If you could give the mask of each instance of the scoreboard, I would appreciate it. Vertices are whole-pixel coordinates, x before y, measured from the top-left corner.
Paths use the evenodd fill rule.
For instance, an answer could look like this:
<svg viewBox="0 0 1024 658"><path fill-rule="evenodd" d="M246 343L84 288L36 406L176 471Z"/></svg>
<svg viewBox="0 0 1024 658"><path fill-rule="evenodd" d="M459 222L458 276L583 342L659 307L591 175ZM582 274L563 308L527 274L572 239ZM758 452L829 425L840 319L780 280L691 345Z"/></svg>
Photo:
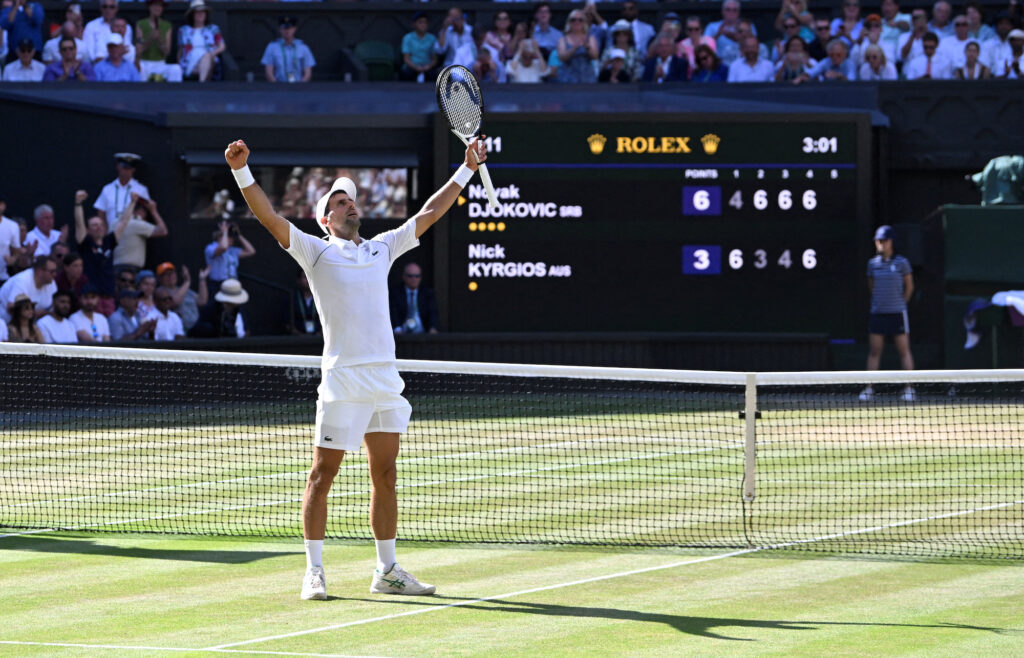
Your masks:
<svg viewBox="0 0 1024 658"><path fill-rule="evenodd" d="M451 331L630 331L825 332L836 338L850 338L866 310L858 307L865 286L862 239L868 223L870 127L867 115L639 115L606 120L600 115L515 116L498 114L485 118L490 173L501 205L490 209L478 176L471 181L449 213L438 248L437 282ZM442 181L460 164L465 147L449 134L446 153L440 153Z"/></svg>

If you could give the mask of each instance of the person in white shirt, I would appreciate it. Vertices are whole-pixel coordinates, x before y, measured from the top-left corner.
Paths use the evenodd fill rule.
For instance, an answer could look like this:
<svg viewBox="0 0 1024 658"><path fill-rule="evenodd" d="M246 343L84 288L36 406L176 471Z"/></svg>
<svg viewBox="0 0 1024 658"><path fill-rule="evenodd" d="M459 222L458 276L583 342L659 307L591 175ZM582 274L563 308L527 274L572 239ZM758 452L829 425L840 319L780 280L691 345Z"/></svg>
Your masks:
<svg viewBox="0 0 1024 658"><path fill-rule="evenodd" d="M37 326L42 334L45 343L78 343L78 334L72 322L68 319L71 313L72 303L70 291L58 291L53 296L51 312L40 318L37 322Z"/></svg>
<svg viewBox="0 0 1024 658"><path fill-rule="evenodd" d="M883 0L881 4L882 28L882 39L895 49L898 43L899 37L910 30L912 18L910 14L899 12L899 2L896 0Z"/></svg>
<svg viewBox="0 0 1024 658"><path fill-rule="evenodd" d="M153 340L176 340L185 337L185 333L183 323L179 315L171 309L173 301L173 291L167 288L161 287L156 289L153 295L155 306L148 314L144 320L156 322L153 332Z"/></svg>
<svg viewBox="0 0 1024 658"><path fill-rule="evenodd" d="M34 59L35 53L35 47L31 39L24 39L18 44L17 53L18 59L6 65L3 70L2 80L6 82L41 82L46 69L45 65Z"/></svg>
<svg viewBox="0 0 1024 658"><path fill-rule="evenodd" d="M999 63L992 69L995 76L1010 79L1020 79L1024 70L1024 30L1018 29L1014 29L1009 34L1007 40L1010 45L1010 53Z"/></svg>
<svg viewBox="0 0 1024 658"><path fill-rule="evenodd" d="M48 312L52 304L52 299L57 290L57 286L54 280L58 270L57 262L49 256L36 257L31 268L18 273L8 279L0 288L0 318L6 323L10 322L15 299L22 294L26 295L36 306L36 317L41 317Z"/></svg>
<svg viewBox="0 0 1024 658"><path fill-rule="evenodd" d="M860 67L858 73L858 80L897 80L898 76L894 64L888 59L884 49L881 45L875 44L866 46L863 51L864 62Z"/></svg>
<svg viewBox="0 0 1024 658"><path fill-rule="evenodd" d="M859 70L865 62L864 58L865 50L872 45L877 45L883 49L887 61L896 62L896 50L894 45L882 38L882 18L876 14L870 14L864 20L864 25L862 31L862 41L851 49L850 58Z"/></svg>
<svg viewBox="0 0 1024 658"><path fill-rule="evenodd" d="M495 78L495 82L503 83L507 81L506 68L501 62L500 52L485 41L487 32L486 28L478 26L472 30L472 39L458 48L453 63L463 66L472 71L478 60L480 50L487 50L490 54L490 60L495 68L492 74Z"/></svg>
<svg viewBox="0 0 1024 658"><path fill-rule="evenodd" d="M84 51L94 64L108 57L107 42L109 37L113 32L112 28L117 17L118 4L116 0L100 0L99 8L101 12L101 16L87 23L84 29L83 38L85 45ZM127 26L126 33L122 35L128 44L133 43L131 26Z"/></svg>
<svg viewBox="0 0 1024 658"><path fill-rule="evenodd" d="M68 318L75 328L79 343L108 342L112 339L109 324L106 317L97 311L99 300L98 290L91 284L87 284L83 289L79 297L80 309Z"/></svg>
<svg viewBox="0 0 1024 658"><path fill-rule="evenodd" d="M434 47L436 54L443 55L443 67L454 64L458 50L463 46L473 42L472 26L465 22L463 11L457 7L451 7L443 23Z"/></svg>
<svg viewBox="0 0 1024 658"><path fill-rule="evenodd" d="M103 187L94 205L97 215L106 221L108 225L108 231L112 232L123 212L130 204L133 193L146 200L150 199L148 188L134 178L136 168L142 157L133 153L124 152L114 154L117 165L117 178Z"/></svg>
<svg viewBox="0 0 1024 658"><path fill-rule="evenodd" d="M467 145L464 162L447 183L426 201L419 212L399 227L368 240L360 237L360 212L356 204L356 186L350 178L339 178L316 204L316 222L327 235L325 240L306 234L277 213L247 167L249 149L241 139L228 145L224 156L252 213L306 273L324 329L323 375L317 407L313 460L302 505L307 564L301 595L303 599L327 599L321 554L327 519L327 494L346 451L357 451L365 441L372 484L370 522L376 542L377 564L371 584L371 592L413 595L434 594L435 586L420 582L398 565L395 554L398 511L396 492L396 461L401 433L407 430L412 407L401 395L404 385L395 365L395 345L389 310L388 271L402 254L419 244L419 237L450 209L487 154L484 134Z"/></svg>
<svg viewBox="0 0 1024 658"><path fill-rule="evenodd" d="M62 241L66 241L69 227L65 225L59 232L53 229L55 221L53 208L46 203L36 207L34 211L34 217L35 227L26 235L25 242L26 246L36 242L35 257L49 255L54 244Z"/></svg>
<svg viewBox="0 0 1024 658"><path fill-rule="evenodd" d="M8 266L14 266L22 252L21 238L19 225L11 219L3 215L7 205L0 198L0 284L9 278Z"/></svg>
<svg viewBox="0 0 1024 658"><path fill-rule="evenodd" d="M904 68L904 77L908 80L926 79L939 80L953 79L953 64L938 48L939 41L937 36L931 33L927 33L922 40L923 54L909 62Z"/></svg>
<svg viewBox="0 0 1024 658"><path fill-rule="evenodd" d="M924 9L914 9L912 12L912 26L911 31L905 33L900 36L897 43L897 60L905 64L923 54L922 45L922 38L928 33L927 24L927 14Z"/></svg>
<svg viewBox="0 0 1024 658"><path fill-rule="evenodd" d="M952 24L954 32L953 34L945 37L941 37L939 50L953 63L954 68L959 68L963 66L965 59L964 49L969 42L974 41L969 36L969 27L967 18L964 14L955 17Z"/></svg>
<svg viewBox="0 0 1024 658"><path fill-rule="evenodd" d="M775 69L770 61L760 58L760 45L756 37L751 36L745 39L740 46L742 58L736 61L730 66L727 81L731 83L760 82L767 82L775 80Z"/></svg>
<svg viewBox="0 0 1024 658"><path fill-rule="evenodd" d="M540 83L548 72L548 67L537 46L536 42L531 38L521 40L514 58L507 64L507 75L512 83Z"/></svg>
<svg viewBox="0 0 1024 658"><path fill-rule="evenodd" d="M42 60L44 64L49 64L61 60L59 46L61 39L66 38L74 39L76 47L75 57L80 61L86 57L85 46L85 41L77 37L77 27L73 21L66 21L62 26L60 34L48 40L44 45L42 55Z"/></svg>
<svg viewBox="0 0 1024 658"><path fill-rule="evenodd" d="M1004 13L996 17L995 28L996 36L982 43L982 63L988 66L994 76L1004 75L1003 64L1010 56L1012 49L1008 37L1015 28L1013 18Z"/></svg>

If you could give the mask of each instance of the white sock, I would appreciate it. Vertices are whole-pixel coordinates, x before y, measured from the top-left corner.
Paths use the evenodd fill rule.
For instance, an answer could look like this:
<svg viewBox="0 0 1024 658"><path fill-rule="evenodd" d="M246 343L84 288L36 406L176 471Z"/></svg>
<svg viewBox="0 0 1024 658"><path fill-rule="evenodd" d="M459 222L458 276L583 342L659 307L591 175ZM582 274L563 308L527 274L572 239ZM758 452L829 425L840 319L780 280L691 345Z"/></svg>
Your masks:
<svg viewBox="0 0 1024 658"><path fill-rule="evenodd" d="M377 569L382 573L388 573L396 562L395 549L395 544L396 540L393 538L386 540L375 540L377 556Z"/></svg>
<svg viewBox="0 0 1024 658"><path fill-rule="evenodd" d="M314 567L322 567L322 558L323 540L312 540L306 539L304 541L307 560L307 569Z"/></svg>

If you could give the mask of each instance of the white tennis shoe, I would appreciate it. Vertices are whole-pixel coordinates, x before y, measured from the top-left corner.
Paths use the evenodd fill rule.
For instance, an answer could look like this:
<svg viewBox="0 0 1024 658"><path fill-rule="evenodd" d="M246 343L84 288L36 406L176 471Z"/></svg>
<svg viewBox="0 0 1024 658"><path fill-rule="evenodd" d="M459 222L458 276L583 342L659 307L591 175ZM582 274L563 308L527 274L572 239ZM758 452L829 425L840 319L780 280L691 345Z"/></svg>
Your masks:
<svg viewBox="0 0 1024 658"><path fill-rule="evenodd" d="M916 401L916 394L912 387L907 387L901 395L901 399L904 401L911 402Z"/></svg>
<svg viewBox="0 0 1024 658"><path fill-rule="evenodd" d="M869 386L862 390L862 391L859 395L859 401L868 401L872 400L873 396L873 389Z"/></svg>
<svg viewBox="0 0 1024 658"><path fill-rule="evenodd" d="M436 589L434 585L419 582L413 575L407 572L396 563L389 572L383 573L379 570L375 570L370 588L371 593L406 595L416 596L434 594Z"/></svg>
<svg viewBox="0 0 1024 658"><path fill-rule="evenodd" d="M301 596L303 600L327 600L324 569L321 567L310 567L306 572L303 581Z"/></svg>

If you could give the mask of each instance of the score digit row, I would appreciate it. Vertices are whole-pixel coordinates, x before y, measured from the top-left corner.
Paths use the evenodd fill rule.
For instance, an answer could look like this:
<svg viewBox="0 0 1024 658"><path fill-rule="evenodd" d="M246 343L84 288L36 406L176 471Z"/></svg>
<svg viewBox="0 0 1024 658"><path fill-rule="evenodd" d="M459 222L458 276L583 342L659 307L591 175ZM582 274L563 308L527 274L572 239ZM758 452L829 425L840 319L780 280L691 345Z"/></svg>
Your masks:
<svg viewBox="0 0 1024 658"><path fill-rule="evenodd" d="M785 188L771 197L766 190L757 188L749 198L745 197L743 190L737 190L728 198L727 205L738 210L742 209L746 203L751 203L756 210L766 210L771 205L780 210L786 211L792 209L795 204L807 211L814 211L818 205L817 193L813 189L795 193ZM722 214L722 190L720 186L683 186L683 215L716 216Z"/></svg>
<svg viewBox="0 0 1024 658"><path fill-rule="evenodd" d="M801 269L811 271L819 266L817 249L808 248L801 251L785 248L775 254L763 249L754 249L748 253L740 249L731 249L723 263L723 248L719 245L683 245L682 250L682 274L687 275L717 275L723 272L723 264L732 270L740 270L751 267L756 270L763 270L772 265L786 269Z"/></svg>

